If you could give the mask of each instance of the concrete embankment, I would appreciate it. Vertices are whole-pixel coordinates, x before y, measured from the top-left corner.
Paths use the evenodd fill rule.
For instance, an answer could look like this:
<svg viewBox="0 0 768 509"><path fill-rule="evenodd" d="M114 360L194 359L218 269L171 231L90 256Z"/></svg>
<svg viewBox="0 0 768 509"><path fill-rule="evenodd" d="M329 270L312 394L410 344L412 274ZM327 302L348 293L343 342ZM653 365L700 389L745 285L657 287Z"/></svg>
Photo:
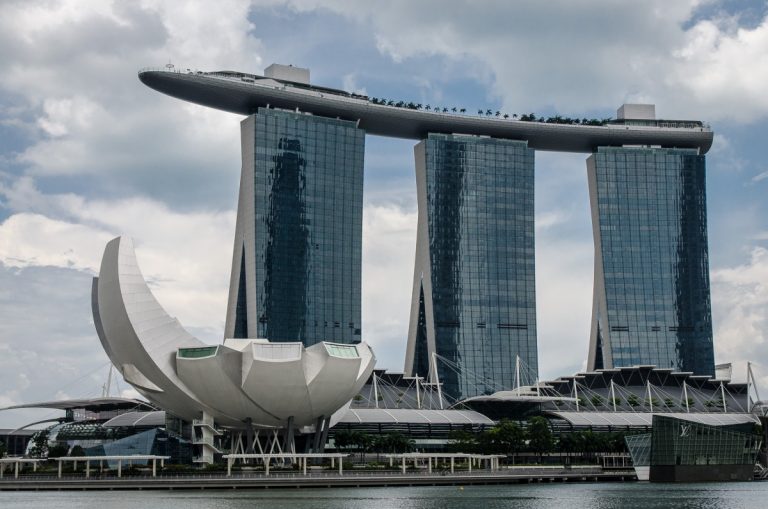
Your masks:
<svg viewBox="0 0 768 509"><path fill-rule="evenodd" d="M0 481L0 491L129 490L189 490L212 489L258 489L347 487L422 486L570 482L607 482L636 481L635 473L629 470L615 471L593 471L533 469L525 471L516 469L510 470L454 473L450 474L362 472L352 472L341 475L327 473L306 475L277 473L268 476L253 474L227 476L223 474L161 475L157 477L127 477L119 478L111 476L84 478L83 476L59 478L55 476L25 476Z"/></svg>

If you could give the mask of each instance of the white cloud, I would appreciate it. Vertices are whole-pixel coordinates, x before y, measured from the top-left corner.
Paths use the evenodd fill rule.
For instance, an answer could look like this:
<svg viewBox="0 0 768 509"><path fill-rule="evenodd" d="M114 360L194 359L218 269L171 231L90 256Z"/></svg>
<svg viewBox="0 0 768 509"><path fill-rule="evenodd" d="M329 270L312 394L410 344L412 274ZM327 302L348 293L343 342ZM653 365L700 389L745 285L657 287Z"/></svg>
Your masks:
<svg viewBox="0 0 768 509"><path fill-rule="evenodd" d="M0 247L0 262L9 267L52 266L94 271L98 270L99 253L111 236L106 232L98 231L83 225L54 220L38 214L20 213L11 216L0 225L0 236L4 240Z"/></svg>
<svg viewBox="0 0 768 509"><path fill-rule="evenodd" d="M768 179L768 170L760 173L754 176L750 179L752 183L756 183L766 179Z"/></svg>
<svg viewBox="0 0 768 509"><path fill-rule="evenodd" d="M763 85L768 79L768 61L764 57L768 47L768 18L750 28L738 27L737 19L722 15L685 25L705 0L659 0L617 2L554 0L545 4L535 1L497 3L482 9L467 0L363 2L351 10L345 1L294 0L289 3L299 11L329 8L344 16L370 26L379 51L398 62L417 57L442 56L457 62L481 61L490 71L492 90L510 112L522 112L529 109L554 109L565 114L581 114L634 101L656 102L660 115L750 121L768 115L768 100Z"/></svg>
<svg viewBox="0 0 768 509"><path fill-rule="evenodd" d="M5 282L0 333L0 403L28 401L56 393L27 368L33 365L54 380L70 380L105 360L90 323L88 274L96 272L105 241L121 233L135 237L140 264L160 302L186 326L220 336L224 321L239 163L239 117L174 100L146 88L135 76L140 67L171 62L182 68L260 70L268 53L259 39L259 23L247 19L252 5L291 6L295 11L332 10L365 29L382 53L402 62L433 56L444 63L444 76L412 76L434 103L442 98L444 84L471 77L486 86L489 97L479 97L477 107L498 100L508 112L548 110L580 115L612 108L629 99L656 101L660 115L748 121L764 117L768 108L762 84L768 81L765 19L744 29L727 16L684 24L700 2L657 0L634 2L573 1L494 3L480 9L469 1L421 1L357 2L353 10L345 0L220 1L213 10L210 2L47 0L0 2L0 124L24 135L29 146L0 154L0 204L9 215L0 224L0 268ZM585 359L591 301L592 245L588 230L572 231L587 224L583 158L537 155L537 161L555 161L565 171L537 181L537 275L539 314L540 366L545 377L573 372ZM388 150L367 154L367 167L401 172L397 183L365 189L363 334L375 346L382 367L401 368L409 313L416 222L412 177L402 177L402 168L412 169L411 147L398 140L377 141ZM746 265L712 273L719 359L764 358L744 337L766 338L763 300L765 254L758 254ZM728 160L728 170L746 167L727 138L718 136L711 154ZM46 346L24 340L34 322L20 320L33 309L44 315ZM344 88L365 91L358 74L345 74ZM755 230L754 224L725 213L734 223L730 231ZM21 177L5 171L12 165L24 167Z"/></svg>
<svg viewBox="0 0 768 509"><path fill-rule="evenodd" d="M734 362L743 380L743 370L748 360L757 363L757 375L764 377L768 385L768 357L765 353L765 346L768 341L768 248L756 247L752 249L749 261L740 265L712 270L711 277L715 335L716 356L719 362ZM766 384L763 389L768 389Z"/></svg>
<svg viewBox="0 0 768 509"><path fill-rule="evenodd" d="M592 300L592 270L584 270L584 266L591 269L593 258L593 246L589 239L578 241L560 237L553 231L547 235L546 240L537 238L536 268L537 328L540 376L544 379L570 374L586 368L586 359L588 351Z"/></svg>
<svg viewBox="0 0 768 509"><path fill-rule="evenodd" d="M367 95L367 91L365 87L360 85L357 77L354 73L350 73L343 76L342 81L342 89L349 92L357 94Z"/></svg>
<svg viewBox="0 0 768 509"><path fill-rule="evenodd" d="M145 400L145 398L134 389L133 388L129 388L123 390L119 392L120 397L134 399Z"/></svg>
<svg viewBox="0 0 768 509"><path fill-rule="evenodd" d="M115 201L85 200L66 195L45 196L26 188L25 195L34 197L33 201L54 203L49 209L68 219L59 219L32 212L14 213L0 224L0 262L9 267L45 266L71 268L97 274L105 244L110 239L123 234L134 237L137 244L137 255L146 279L151 282L158 300L185 325L223 329L235 217L234 211L220 212L213 211L177 212L158 202L143 197Z"/></svg>
<svg viewBox="0 0 768 509"><path fill-rule="evenodd" d="M378 366L401 372L403 367L410 312L410 300L413 278L413 269L416 239L416 213L391 205L367 205L364 210L363 243L363 339L371 344L378 357Z"/></svg>
<svg viewBox="0 0 768 509"><path fill-rule="evenodd" d="M537 232L548 229L565 222L569 219L569 215L565 211L559 210L549 210L537 214L535 220L535 227Z"/></svg>
<svg viewBox="0 0 768 509"><path fill-rule="evenodd" d="M176 212L155 201L137 198L117 201L86 200L70 195L43 195L27 182L5 193L13 204L20 201L17 194L28 198L30 203L46 203L48 213L68 219L58 219L29 211L13 214L0 224L0 262L9 267L63 267L97 274L105 243L119 234L132 235L136 241L139 263L159 302L185 326L212 329L220 334L223 329L234 226L234 212ZM391 205L366 205L364 212L363 314L365 337L381 354L382 365L400 369L407 330L415 243L416 213Z"/></svg>

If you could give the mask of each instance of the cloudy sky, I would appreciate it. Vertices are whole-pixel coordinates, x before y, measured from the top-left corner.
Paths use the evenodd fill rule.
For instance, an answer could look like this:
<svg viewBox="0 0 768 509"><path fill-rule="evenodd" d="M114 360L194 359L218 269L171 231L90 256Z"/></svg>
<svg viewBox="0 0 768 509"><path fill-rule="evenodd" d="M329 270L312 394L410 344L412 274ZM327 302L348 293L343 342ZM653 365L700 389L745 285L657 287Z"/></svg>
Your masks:
<svg viewBox="0 0 768 509"><path fill-rule="evenodd" d="M106 241L122 233L134 237L140 264L159 301L193 333L212 343L222 340L239 174L239 117L172 99L146 88L136 79L139 68L173 63L178 67L205 70L231 69L259 73L272 62L309 67L315 84L441 106L588 117L611 117L623 102L653 102L660 117L705 120L716 130L715 144L708 156L709 239L717 362L735 362L738 373L750 359L768 395L768 93L768 3L755 0L622 0L476 1L231 0L174 2L159 0L2 0L0 8L0 406L50 399L100 395L109 365L94 332L90 309L90 285ZM576 372L585 366L591 304L593 255L584 154L536 153L537 276L540 370L544 378ZM416 210L412 142L368 136L366 143L363 300L363 332L378 354L379 366L401 371L406 338L415 236ZM12 427L49 412L0 412L0 427ZM131 394L124 381L117 390Z"/></svg>

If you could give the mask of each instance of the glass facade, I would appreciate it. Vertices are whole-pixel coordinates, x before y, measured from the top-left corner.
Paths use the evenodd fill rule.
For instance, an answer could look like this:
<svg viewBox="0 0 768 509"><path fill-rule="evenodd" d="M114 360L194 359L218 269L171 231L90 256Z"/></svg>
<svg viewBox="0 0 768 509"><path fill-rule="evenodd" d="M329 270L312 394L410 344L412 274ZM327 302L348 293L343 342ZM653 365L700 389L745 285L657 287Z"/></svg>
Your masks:
<svg viewBox="0 0 768 509"><path fill-rule="evenodd" d="M761 442L761 436L748 433L743 433L719 427L696 423L671 417L654 415L651 442L651 466L696 465L743 465L754 466Z"/></svg>
<svg viewBox="0 0 768 509"><path fill-rule="evenodd" d="M650 466L651 462L652 438L652 433L645 433L647 434L629 435L625 436L624 439L628 450L631 456L634 467L645 467Z"/></svg>
<svg viewBox="0 0 768 509"><path fill-rule="evenodd" d="M714 369L707 238L705 176L705 158L695 150L650 148L599 148L587 161L596 255L595 274L595 294L589 369L650 365L703 375L714 375Z"/></svg>
<svg viewBox="0 0 768 509"><path fill-rule="evenodd" d="M534 151L524 142L454 135L431 134L417 148L417 185L423 190L419 196L419 235L417 251L428 250L417 254L416 289L412 306L412 331L408 333L412 364L405 370L424 375L430 371L429 356L433 350L449 362L437 362L438 375L445 393L456 400L513 387L515 380L516 355L534 374L537 369L536 320L534 254Z"/></svg>
<svg viewBox="0 0 768 509"><path fill-rule="evenodd" d="M254 234L244 233L244 243L253 242L253 246L242 245L241 267L238 274L234 337L245 337L256 321L256 336L276 342L302 342L307 346L323 341L354 343L361 341L361 265L364 132L352 122L286 111L260 108L254 119L252 153L247 156L253 163L253 195ZM255 295L249 295L248 271L253 271ZM256 309L256 316L248 316L249 309ZM249 299L255 299L255 308L248 305ZM254 250L253 259L248 256L252 246Z"/></svg>
<svg viewBox="0 0 768 509"><path fill-rule="evenodd" d="M65 445L71 449L78 445L83 449L82 454L86 456L140 455L153 455L170 456L170 463L192 463L192 444L177 433L162 427L143 428L131 427L104 427L101 422L89 422L77 421L57 424L39 432L47 434L48 447ZM33 441L31 441L26 451L27 456L33 452ZM146 463L142 460L133 463L140 464ZM110 466L117 466L116 462Z"/></svg>
<svg viewBox="0 0 768 509"><path fill-rule="evenodd" d="M87 456L112 456L147 455L170 456L169 463L187 464L192 462L192 444L179 436L162 428L155 428L136 433L132 435L113 441L107 441L84 449L83 453ZM149 460L131 460L136 464L150 464ZM109 461L110 468L116 467L117 461Z"/></svg>
<svg viewBox="0 0 768 509"><path fill-rule="evenodd" d="M178 357L185 358L200 358L209 357L215 355L217 351L216 345L211 347L182 348L179 348L177 353Z"/></svg>

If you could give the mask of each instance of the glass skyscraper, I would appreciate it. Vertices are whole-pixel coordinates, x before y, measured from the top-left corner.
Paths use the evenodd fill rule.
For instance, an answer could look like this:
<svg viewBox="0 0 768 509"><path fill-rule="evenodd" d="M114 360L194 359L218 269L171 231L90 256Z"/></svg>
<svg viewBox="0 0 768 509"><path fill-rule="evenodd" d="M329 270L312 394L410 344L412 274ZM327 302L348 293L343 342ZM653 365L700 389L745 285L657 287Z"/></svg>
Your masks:
<svg viewBox="0 0 768 509"><path fill-rule="evenodd" d="M534 240L534 152L525 142L455 135L431 134L415 147L418 206L419 211L416 260L408 343L405 369L407 374L432 377L435 365L444 392L452 398L460 399L513 387L515 380L516 355L534 375L537 370ZM432 352L443 358L432 363Z"/></svg>
<svg viewBox="0 0 768 509"><path fill-rule="evenodd" d="M587 159L588 177L595 247L595 277L589 369L650 365L703 375L714 375L714 363L707 239L705 177L705 157L693 149L639 148L600 148Z"/></svg>
<svg viewBox="0 0 768 509"><path fill-rule="evenodd" d="M257 113L243 120L242 127L243 164L225 336L235 338L263 338L279 342L301 341L307 346L323 341L354 343L361 341L361 262L364 132L352 122L281 110L259 108Z"/></svg>

